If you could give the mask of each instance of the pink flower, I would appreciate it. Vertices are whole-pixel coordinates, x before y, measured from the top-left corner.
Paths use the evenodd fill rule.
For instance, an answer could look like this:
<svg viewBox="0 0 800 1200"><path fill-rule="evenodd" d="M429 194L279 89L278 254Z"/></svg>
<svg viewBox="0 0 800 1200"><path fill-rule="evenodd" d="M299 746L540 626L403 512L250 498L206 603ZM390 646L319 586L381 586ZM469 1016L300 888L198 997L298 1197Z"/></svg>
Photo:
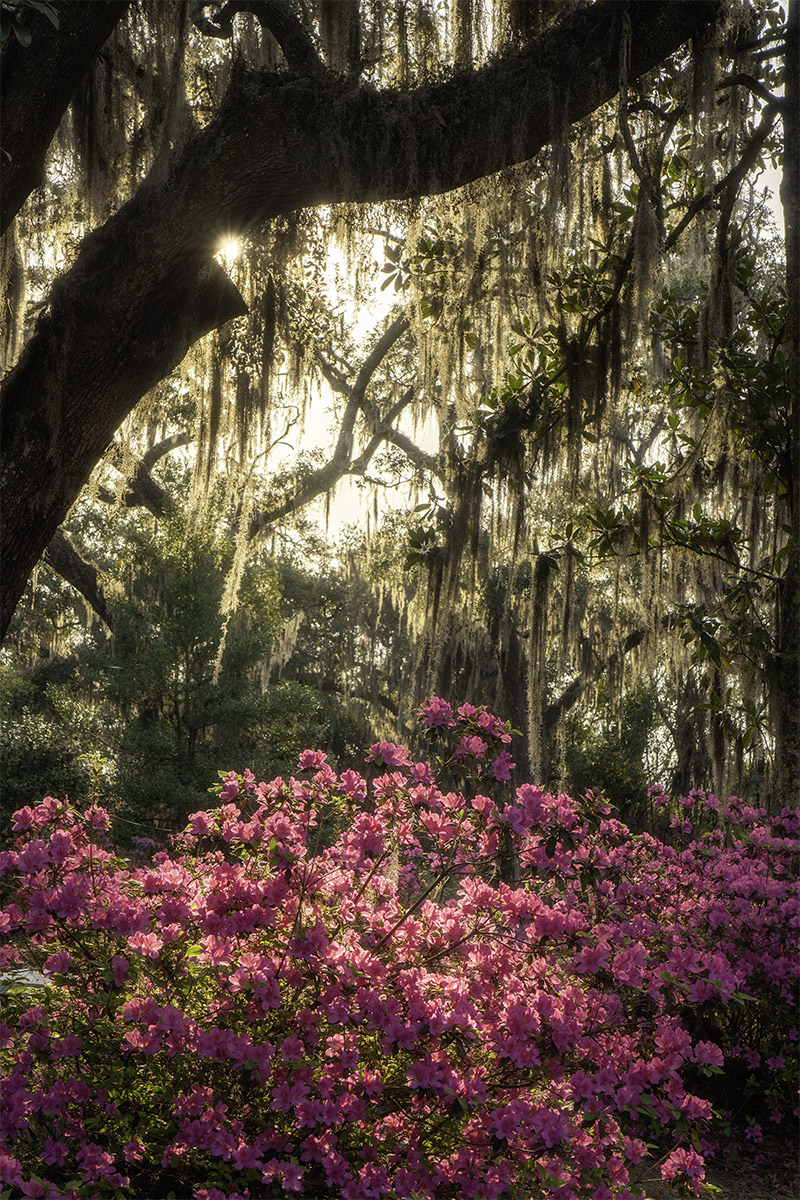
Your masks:
<svg viewBox="0 0 800 1200"><path fill-rule="evenodd" d="M566 1113L561 1112L550 1109L542 1109L532 1118L532 1126L542 1139L547 1147L551 1148L567 1138L570 1132L570 1120Z"/></svg>
<svg viewBox="0 0 800 1200"><path fill-rule="evenodd" d="M722 1050L715 1043L709 1042L697 1042L694 1048L694 1055L695 1061L701 1064L715 1065L721 1067L724 1065L724 1056Z"/></svg>
<svg viewBox="0 0 800 1200"><path fill-rule="evenodd" d="M93 829L107 830L110 825L110 819L106 810L101 807L93 806L84 810L83 817L89 827Z"/></svg>
<svg viewBox="0 0 800 1200"><path fill-rule="evenodd" d="M35 818L34 813L30 806L25 806L13 813L13 818L12 831L16 833L24 831L32 827L35 822Z"/></svg>
<svg viewBox="0 0 800 1200"><path fill-rule="evenodd" d="M66 1145L60 1141L55 1141L51 1138L48 1138L42 1153L42 1160L49 1165L63 1166L67 1159L68 1153Z"/></svg>
<svg viewBox="0 0 800 1200"><path fill-rule="evenodd" d="M441 1069L439 1065L428 1058L413 1063L406 1073L406 1077L410 1087L415 1088L435 1088L441 1079Z"/></svg>
<svg viewBox="0 0 800 1200"><path fill-rule="evenodd" d="M70 1035L53 1041L50 1052L53 1059L60 1059L73 1057L77 1057L80 1053L84 1044L83 1039L76 1035Z"/></svg>
<svg viewBox="0 0 800 1200"><path fill-rule="evenodd" d="M432 697L420 706L419 715L424 725L428 727L449 727L455 724L451 705L443 699L436 697Z"/></svg>
<svg viewBox="0 0 800 1200"><path fill-rule="evenodd" d="M229 801L236 797L239 793L239 781L235 772L221 773L222 782L220 794L220 800Z"/></svg>
<svg viewBox="0 0 800 1200"><path fill-rule="evenodd" d="M128 960L123 956L117 955L112 956L112 968L114 983L117 988L120 988L127 977L130 967Z"/></svg>
<svg viewBox="0 0 800 1200"><path fill-rule="evenodd" d="M29 843L20 851L17 857L17 870L23 873L34 873L46 867L51 862L50 847L43 840L38 839Z"/></svg>
<svg viewBox="0 0 800 1200"><path fill-rule="evenodd" d="M479 737L467 735L461 739L458 746L455 751L454 756L457 762L464 763L468 757L482 758L488 748L488 744Z"/></svg>
<svg viewBox="0 0 800 1200"><path fill-rule="evenodd" d="M160 950L163 948L164 942L154 933L135 932L127 940L131 948L152 959L158 958Z"/></svg>
<svg viewBox="0 0 800 1200"><path fill-rule="evenodd" d="M208 835L213 828L213 823L207 812L200 811L190 814L188 828L195 837L204 837Z"/></svg>
<svg viewBox="0 0 800 1200"><path fill-rule="evenodd" d="M22 1179L21 1166L18 1160L0 1150L0 1183L20 1186L22 1183Z"/></svg>
<svg viewBox="0 0 800 1200"><path fill-rule="evenodd" d="M322 751L306 749L299 755L297 770L303 770L318 771L327 763L327 754Z"/></svg>
<svg viewBox="0 0 800 1200"><path fill-rule="evenodd" d="M585 946L575 957L575 969L577 973L591 972L595 973L605 968L608 964L610 956L610 949L607 944L601 943L595 946Z"/></svg>
<svg viewBox="0 0 800 1200"><path fill-rule="evenodd" d="M254 1169L260 1169L263 1165L263 1160L260 1152L257 1146L240 1143L234 1155L234 1165L236 1170Z"/></svg>
<svg viewBox="0 0 800 1200"><path fill-rule="evenodd" d="M366 783L362 776L357 772L351 769L347 769L340 777L340 786L343 793L355 801L362 801L366 799L367 792Z"/></svg>
<svg viewBox="0 0 800 1200"><path fill-rule="evenodd" d="M281 1163L281 1172L283 1188L288 1191L301 1192L303 1189L305 1174L304 1170L297 1164L291 1162Z"/></svg>
<svg viewBox="0 0 800 1200"><path fill-rule="evenodd" d="M51 956L43 963L43 970L45 974L65 974L69 971L73 961L72 957L68 951L62 950Z"/></svg>
<svg viewBox="0 0 800 1200"><path fill-rule="evenodd" d="M687 1150L679 1147L671 1153L661 1167L661 1175L663 1179L668 1180L683 1174L690 1178L701 1180L705 1177L704 1162L701 1156L693 1149Z"/></svg>
<svg viewBox="0 0 800 1200"><path fill-rule="evenodd" d="M511 771L516 765L508 751L503 750L497 756L493 764L493 768L495 779L499 781L504 780L510 780L511 776Z"/></svg>
<svg viewBox="0 0 800 1200"><path fill-rule="evenodd" d="M53 1197L53 1193L48 1182L39 1180L32 1180L27 1182L21 1183L21 1192L24 1197L29 1197L33 1200L47 1200L48 1197Z"/></svg>
<svg viewBox="0 0 800 1200"><path fill-rule="evenodd" d="M304 1054L304 1047L300 1038L295 1035L291 1035L282 1042L280 1048L282 1060L289 1062L296 1061L302 1059Z"/></svg>
<svg viewBox="0 0 800 1200"><path fill-rule="evenodd" d="M374 761L387 766L402 766L410 764L411 758L410 751L405 747L384 741L372 744L366 757L368 762Z"/></svg>
<svg viewBox="0 0 800 1200"><path fill-rule="evenodd" d="M73 840L69 833L63 830L56 830L51 834L50 841L50 853L52 864L59 866L64 863L75 848Z"/></svg>
<svg viewBox="0 0 800 1200"><path fill-rule="evenodd" d="M623 1143L624 1147L625 1157L635 1164L639 1164L646 1155L647 1151L646 1145L641 1139L625 1136Z"/></svg>

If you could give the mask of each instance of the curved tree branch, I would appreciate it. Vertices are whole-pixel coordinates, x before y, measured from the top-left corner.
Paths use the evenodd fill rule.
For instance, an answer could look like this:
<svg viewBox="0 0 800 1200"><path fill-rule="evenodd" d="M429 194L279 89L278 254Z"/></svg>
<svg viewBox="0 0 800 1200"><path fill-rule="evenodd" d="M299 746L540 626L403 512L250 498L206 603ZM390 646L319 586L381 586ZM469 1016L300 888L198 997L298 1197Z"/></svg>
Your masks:
<svg viewBox="0 0 800 1200"><path fill-rule="evenodd" d="M699 213L709 206L720 193L728 191L731 206L740 186L748 173L752 169L772 130L778 115L778 107L775 103L765 106L759 123L737 164L710 189L697 198L687 210L675 228L665 240L665 250L672 249L686 228Z"/></svg>
<svg viewBox="0 0 800 1200"><path fill-rule="evenodd" d="M174 450L190 444L194 441L194 435L186 432L180 432L168 436L150 447L141 457L141 464L148 471L163 457Z"/></svg>
<svg viewBox="0 0 800 1200"><path fill-rule="evenodd" d="M618 648L604 659L596 663L591 673L583 673L575 678L564 690L557 699L545 707L542 716L542 731L548 733L555 727L560 719L580 700L592 683L604 675L614 670L619 662L633 649L645 640L649 632L647 628L639 628L628 635Z"/></svg>
<svg viewBox="0 0 800 1200"><path fill-rule="evenodd" d="M443 481L445 473L439 457L431 454L423 450L413 442L411 438L397 430L382 428L383 440L394 445L403 452L406 456L415 466L436 476Z"/></svg>
<svg viewBox="0 0 800 1200"><path fill-rule="evenodd" d="M311 38L299 20L294 16L285 0L227 0L211 19L202 15L202 10L214 5L198 3L193 23L206 35L222 38L231 38L233 31L233 17L239 13L250 13L256 17L260 25L271 33L280 47L290 69L299 74L318 76L325 74L326 69L318 54Z"/></svg>
<svg viewBox="0 0 800 1200"><path fill-rule="evenodd" d="M114 630L103 589L99 582L99 573L96 567L82 558L69 538L59 528L51 539L44 553L46 563L78 591L88 602L94 611L103 621L113 634Z"/></svg>
<svg viewBox="0 0 800 1200"><path fill-rule="evenodd" d="M347 474L362 474L377 448L386 437L395 418L412 399L414 391L410 390L392 408L383 421L384 429L374 434L368 445L356 459L352 461L352 453L355 422L360 411L373 412L371 405L367 405L366 392L376 370L392 348L408 329L408 320L403 315L391 322L365 360L349 393L333 455L327 464L313 473L306 482L279 504L251 517L248 528L248 536L253 539L276 521L290 513L295 512L331 489Z"/></svg>
<svg viewBox="0 0 800 1200"><path fill-rule="evenodd" d="M717 90L737 86L743 86L760 98L766 103L774 105L781 109L784 103L782 99L774 94L763 84L752 75L745 73L741 73L726 78L717 85Z"/></svg>
<svg viewBox="0 0 800 1200"><path fill-rule="evenodd" d="M164 515L167 494L151 475L150 467L172 450L191 443L195 439L189 433L177 433L164 439L152 447L139 459L133 458L119 442L115 442L105 456L110 464L124 475L128 490L121 498L126 507L143 506L157 518ZM98 496L104 503L118 503L118 496L108 488L98 488Z"/></svg>

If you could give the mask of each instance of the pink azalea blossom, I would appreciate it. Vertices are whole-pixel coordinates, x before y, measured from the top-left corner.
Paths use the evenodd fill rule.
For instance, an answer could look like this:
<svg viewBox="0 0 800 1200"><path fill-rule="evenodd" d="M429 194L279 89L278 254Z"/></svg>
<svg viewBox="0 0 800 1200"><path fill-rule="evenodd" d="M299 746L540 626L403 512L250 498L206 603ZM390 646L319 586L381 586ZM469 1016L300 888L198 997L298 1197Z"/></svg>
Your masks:
<svg viewBox="0 0 800 1200"><path fill-rule="evenodd" d="M493 766L494 776L496 780L510 780L511 776L511 771L516 765L508 751L503 750L499 753L494 761Z"/></svg>
<svg viewBox="0 0 800 1200"><path fill-rule="evenodd" d="M157 959L164 944L163 940L154 933L148 933L137 931L128 938L128 943L130 947L149 958Z"/></svg>
<svg viewBox="0 0 800 1200"><path fill-rule="evenodd" d="M64 974L68 973L73 963L72 955L67 950L62 950L46 959L42 968L46 975Z"/></svg>
<svg viewBox="0 0 800 1200"><path fill-rule="evenodd" d="M455 723L451 705L441 698L433 697L421 704L419 712L423 725L430 727L452 727Z"/></svg>

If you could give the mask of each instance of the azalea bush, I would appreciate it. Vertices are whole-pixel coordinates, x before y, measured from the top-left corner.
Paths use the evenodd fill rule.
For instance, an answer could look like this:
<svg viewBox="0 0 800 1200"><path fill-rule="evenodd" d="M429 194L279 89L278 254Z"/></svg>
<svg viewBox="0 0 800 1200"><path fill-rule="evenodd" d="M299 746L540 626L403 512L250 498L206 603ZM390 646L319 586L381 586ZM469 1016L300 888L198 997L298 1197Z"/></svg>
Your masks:
<svg viewBox="0 0 800 1200"><path fill-rule="evenodd" d="M676 846L629 833L596 793L577 801L512 782L511 730L485 709L433 698L419 714L431 744L430 762L414 762L407 748L383 741L371 747L364 772L334 773L322 752L304 751L294 777L259 783L250 772L222 776L215 807L193 814L185 831L166 848L142 847L139 861L118 857L108 839L109 815L95 803L82 813L54 797L14 814L14 846L0 854L4 972L39 970L47 986L12 985L1 1026L4 1197L174 1197L208 1200L286 1196L374 1198L527 1197L604 1200L639 1196L648 1179L677 1180L697 1194L713 1141L740 1122L754 1141L792 1120L797 1033L795 940L799 917L791 864L800 843L798 814L786 810L778 817L697 793L678 803L659 795L675 821Z"/></svg>

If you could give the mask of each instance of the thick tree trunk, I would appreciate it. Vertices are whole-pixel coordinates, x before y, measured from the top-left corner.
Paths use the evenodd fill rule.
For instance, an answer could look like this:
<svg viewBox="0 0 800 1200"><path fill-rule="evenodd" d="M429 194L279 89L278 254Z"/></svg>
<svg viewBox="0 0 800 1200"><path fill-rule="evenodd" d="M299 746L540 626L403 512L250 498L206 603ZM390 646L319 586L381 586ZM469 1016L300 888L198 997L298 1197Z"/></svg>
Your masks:
<svg viewBox="0 0 800 1200"><path fill-rule="evenodd" d="M187 145L163 181L150 180L101 228L86 239L74 267L58 281L31 340L4 385L0 415L3 592L0 637L5 632L29 574L122 421L148 389L175 368L198 337L244 310L240 297L210 262L221 241L267 218L301 207L344 200L372 201L444 192L531 157L555 135L611 98L617 91L620 3L606 0L570 15L556 31L480 70L407 93L380 93L321 78L244 74L213 122ZM629 79L653 69L716 13L716 0L657 0L629 5L632 29Z"/></svg>

